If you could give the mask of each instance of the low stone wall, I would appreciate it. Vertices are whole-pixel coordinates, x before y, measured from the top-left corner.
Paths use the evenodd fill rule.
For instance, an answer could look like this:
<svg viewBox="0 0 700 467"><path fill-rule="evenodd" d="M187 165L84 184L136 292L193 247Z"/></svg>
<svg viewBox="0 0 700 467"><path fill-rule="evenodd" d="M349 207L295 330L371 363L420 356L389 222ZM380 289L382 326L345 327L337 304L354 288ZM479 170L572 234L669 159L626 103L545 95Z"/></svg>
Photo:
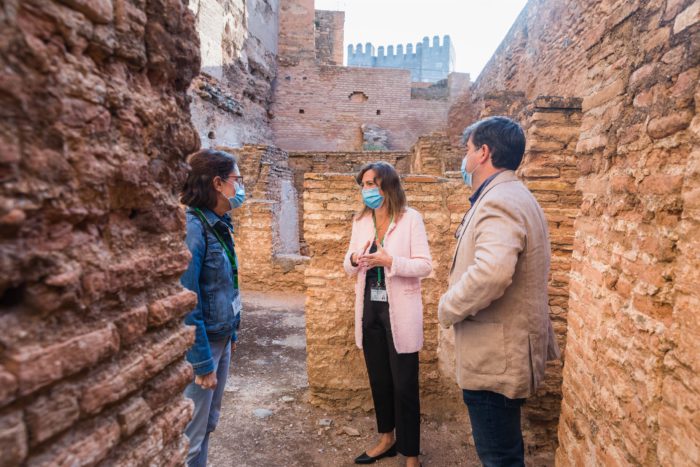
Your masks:
<svg viewBox="0 0 700 467"><path fill-rule="evenodd" d="M308 263L308 258L304 258L298 255L275 254L273 246L273 231L275 202L262 199L252 199L245 202L242 207L234 211L234 219L236 250L239 260L240 280L241 288L245 290L268 291L289 291L304 292L304 269Z"/></svg>
<svg viewBox="0 0 700 467"><path fill-rule="evenodd" d="M294 184L298 194L299 230L302 254L308 255L308 249L304 236L304 218L303 214L304 204L303 200L304 182L305 173L357 173L366 162L383 161L392 164L399 173L408 173L410 169L410 161L411 153L404 151L358 151L356 152L289 152L289 165L294 174Z"/></svg>
<svg viewBox="0 0 700 467"><path fill-rule="evenodd" d="M354 340L354 279L348 278L343 270L342 261L349 244L352 219L361 204L360 194L352 174L309 174L305 175L304 196L305 235L311 251L311 261L305 273L307 292L306 310L307 334L307 364L312 402L320 405L349 408L372 408L371 400L362 352L356 348ZM456 385L445 385L438 369L437 347L438 340L437 303L445 288L454 245L454 230L461 219L466 197L464 186L460 180L417 175L408 175L402 178L409 205L423 214L433 259L434 271L423 283L424 325L424 349L420 352L421 392L424 410L445 413L446 404L459 402Z"/></svg>
<svg viewBox="0 0 700 467"><path fill-rule="evenodd" d="M410 172L414 173L438 176L442 176L446 171L459 171L465 153L464 149L457 146L452 145L446 134L441 132L436 132L430 135L420 137L412 149L410 163Z"/></svg>

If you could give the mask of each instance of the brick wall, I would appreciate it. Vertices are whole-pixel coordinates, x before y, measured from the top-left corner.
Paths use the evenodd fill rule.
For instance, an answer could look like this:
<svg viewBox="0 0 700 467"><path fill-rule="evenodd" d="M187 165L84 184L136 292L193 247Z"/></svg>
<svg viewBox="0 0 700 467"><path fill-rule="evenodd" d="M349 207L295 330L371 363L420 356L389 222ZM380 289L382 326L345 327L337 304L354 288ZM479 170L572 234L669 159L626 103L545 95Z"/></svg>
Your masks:
<svg viewBox="0 0 700 467"><path fill-rule="evenodd" d="M573 235L562 402L557 463L563 465L615 464L688 465L700 462L698 427L690 422L700 402L696 381L698 363L690 343L698 333L695 316L699 293L688 285L697 281L696 237L689 232L697 223L694 194L698 186L696 161L698 82L698 3L684 0L627 2L610 0L584 3L534 0L529 3L474 86L464 108L452 107L449 134L480 115L505 114L517 117L528 129L529 153L521 173L527 180L535 172L542 180L527 181L547 210L551 229L556 223L567 243ZM552 110L530 110L538 105L538 96L560 96L564 100L583 98L581 114L571 113L568 122ZM566 262L556 261L552 276L552 309L561 339ZM532 151L564 156L558 177L545 181L546 171L533 155ZM574 185L579 193L561 192L572 204L557 198L549 209L546 193L538 193L541 181L554 188ZM554 256L564 256L569 246L559 244L553 231ZM568 232L572 210L579 205L573 230ZM581 120L578 137L570 135L578 124L573 118ZM540 130L554 123L555 132ZM572 141L577 141L574 155L570 151Z"/></svg>
<svg viewBox="0 0 700 467"><path fill-rule="evenodd" d="M360 192L352 176L345 174L319 174L307 173L305 177L304 206L304 221L305 237L311 252L311 261L305 272L307 331L307 366L312 402L320 405L351 408L372 408L362 352L354 344L354 280L347 277L341 265L349 244L352 218L361 205ZM446 407L459 401L454 386L445 387L438 368L437 346L438 342L437 303L446 283L454 242L453 232L461 218L458 211L463 210L464 185L460 181L421 175L409 175L402 177L409 204L423 214L435 268L433 274L423 281L424 329L424 349L420 352L421 392L423 410L443 412ZM341 366L347 370L342 372L336 371Z"/></svg>
<svg viewBox="0 0 700 467"><path fill-rule="evenodd" d="M273 146L259 145L247 145L239 149L223 148L237 155L246 190L247 199L243 206L233 211L232 215L234 222L236 246L240 264L241 288L249 290L304 291L303 274L308 258L300 254L297 195L293 180L293 173L289 166L287 153Z"/></svg>
<svg viewBox="0 0 700 467"><path fill-rule="evenodd" d="M414 173L441 176L447 171L459 171L461 166L461 162L464 156L464 150L452 145L445 133L437 132L430 135L420 137L412 149L411 167L410 172Z"/></svg>
<svg viewBox="0 0 700 467"><path fill-rule="evenodd" d="M315 15L314 0L280 0L278 55L280 66L293 66L302 61L313 61L315 57Z"/></svg>
<svg viewBox="0 0 700 467"><path fill-rule="evenodd" d="M193 307L196 298L177 282L190 257L183 243L184 217L177 203L176 188L184 180L184 156L199 146L197 135L189 120L186 90L200 64L194 20L185 3L175 0L147 2L62 2L48 1L6 4L0 14L0 115L0 200L0 329L0 465L158 465L183 463L187 444L182 432L191 415L191 403L180 394L192 377L191 367L182 360L194 337L182 324L182 316Z"/></svg>
<svg viewBox="0 0 700 467"><path fill-rule="evenodd" d="M581 97L586 80L586 65L584 46L605 22L603 9L594 8L595 5L606 5L610 8L611 1L580 2L572 0L555 1L547 0L529 0L527 4L492 57L475 81L469 92L458 97L449 112L448 134L455 145L463 129L478 118L485 108L487 115L517 115L527 103L531 103L539 96L548 95L568 97Z"/></svg>
<svg viewBox="0 0 700 467"><path fill-rule="evenodd" d="M345 13L341 11L329 11L315 10L315 45L317 61L321 64L343 66L344 25Z"/></svg>
<svg viewBox="0 0 700 467"><path fill-rule="evenodd" d="M469 75L453 73L448 77L448 93L418 92L415 99L411 97L412 92L410 72L406 70L357 68L326 65L332 63L342 65L342 50L338 46L342 41L344 16L336 12L314 12L314 0L281 0L278 69L278 78L275 83L274 100L271 108L274 145L288 151L360 151L363 146L362 124L377 125L389 133L388 150L408 150L420 136L444 129L451 101L467 90L469 83Z"/></svg>
<svg viewBox="0 0 700 467"><path fill-rule="evenodd" d="M550 316L561 351L566 349L567 319L569 296L569 275L574 239L573 225L581 203L581 193L575 188L579 173L576 163L575 151L581 124L581 100L546 97L540 97L524 111L523 121L527 141L526 152L518 174L532 192L544 210L548 224L551 247L551 259L549 285ZM535 396L529 399L523 410L523 423L527 455L530 461L537 465L551 464L557 444L557 428L561 403L562 361L547 362L545 381Z"/></svg>
<svg viewBox="0 0 700 467"><path fill-rule="evenodd" d="M299 232L302 253L308 256L308 249L304 236L304 205L303 201L304 183L304 177L306 173L349 173L356 174L365 163L377 161L384 161L393 165L399 173L409 173L408 168L410 164L410 156L409 152L391 151L368 151L364 152L293 152L289 154L289 165L294 175L294 184L298 194Z"/></svg>
<svg viewBox="0 0 700 467"><path fill-rule="evenodd" d="M269 113L272 97L272 83L276 74L279 0L191 0L188 5L196 16L202 59L201 74L192 84L190 91L192 119L204 147L223 146L239 147L245 144L271 143L272 139L269 117Z"/></svg>
<svg viewBox="0 0 700 467"><path fill-rule="evenodd" d="M375 124L389 132L389 150L405 150L411 147L419 136L443 129L446 125L450 99L411 99L410 73L405 70L317 66L311 62L296 66L280 68L273 107L274 118L272 124L276 145L288 151L346 151L361 150L363 142L361 124ZM356 100L352 98L355 93L362 97Z"/></svg>
<svg viewBox="0 0 700 467"><path fill-rule="evenodd" d="M698 240L698 140L700 125L697 109L700 101L699 70L700 4L690 1L646 2L609 2L596 6L610 17L587 44L587 80L577 154L583 203L575 224L576 234L571 280L568 349L564 375L564 389L557 461L562 464L594 464L694 465L700 463L700 427L693 421L700 407L697 310L700 306Z"/></svg>

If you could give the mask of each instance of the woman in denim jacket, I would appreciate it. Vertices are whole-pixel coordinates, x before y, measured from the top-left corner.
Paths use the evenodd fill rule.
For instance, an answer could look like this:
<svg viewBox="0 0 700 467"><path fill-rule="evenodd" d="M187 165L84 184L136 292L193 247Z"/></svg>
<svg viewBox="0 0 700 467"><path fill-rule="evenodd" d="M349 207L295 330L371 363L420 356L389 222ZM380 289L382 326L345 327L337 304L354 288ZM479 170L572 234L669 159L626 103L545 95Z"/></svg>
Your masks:
<svg viewBox="0 0 700 467"><path fill-rule="evenodd" d="M231 219L227 212L241 205L246 197L236 158L230 154L220 151L205 149L191 155L188 161L191 168L181 194L181 202L186 205L186 243L192 255L188 268L181 278L182 285L198 294L198 305L185 317L185 324L195 326L195 342L185 356L194 369L195 379L185 390L185 396L195 401L194 415L185 432L190 441L188 466L206 466L209 436L217 424L229 367L231 352L235 349L240 318L241 303L238 286L238 273Z"/></svg>

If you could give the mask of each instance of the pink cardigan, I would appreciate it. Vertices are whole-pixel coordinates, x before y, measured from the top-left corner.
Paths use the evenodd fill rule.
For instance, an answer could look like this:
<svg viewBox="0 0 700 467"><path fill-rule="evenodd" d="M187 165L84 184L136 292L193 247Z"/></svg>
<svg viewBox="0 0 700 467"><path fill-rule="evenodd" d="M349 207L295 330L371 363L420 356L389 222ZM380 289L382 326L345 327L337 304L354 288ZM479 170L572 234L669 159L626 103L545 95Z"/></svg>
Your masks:
<svg viewBox="0 0 700 467"><path fill-rule="evenodd" d="M393 258L392 268L385 268L390 318L394 344L398 353L411 353L419 351L423 344L423 317L421 287L421 278L428 276L432 270L432 261L422 216L414 209L408 208L399 220L390 224L385 239L384 248ZM355 339L358 347L362 349L362 322L366 276L366 268L353 267L350 261L351 255L368 241L372 241L376 235L371 214L353 222L350 246L344 260L344 268L350 276L357 276L355 288Z"/></svg>

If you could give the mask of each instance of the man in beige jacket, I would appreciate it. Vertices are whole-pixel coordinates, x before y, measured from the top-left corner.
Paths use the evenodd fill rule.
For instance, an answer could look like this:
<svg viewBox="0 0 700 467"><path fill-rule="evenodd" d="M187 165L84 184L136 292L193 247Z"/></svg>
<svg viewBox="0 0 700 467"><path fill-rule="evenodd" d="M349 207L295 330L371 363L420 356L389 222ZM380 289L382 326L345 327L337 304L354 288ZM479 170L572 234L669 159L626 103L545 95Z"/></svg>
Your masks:
<svg viewBox="0 0 700 467"><path fill-rule="evenodd" d="M463 391L463 397L469 412L476 450L484 466L524 466L524 448L520 424L520 409L526 398L533 394L543 380L546 360L560 357L549 316L548 295L548 280L550 261L550 247L546 218L536 199L515 174L524 154L525 139L522 127L506 117L490 117L467 128L462 136L468 150L461 166L464 182L475 189L470 199L471 204L456 234L457 245L449 278L449 288L439 302L438 317L443 328L454 326L457 381Z"/></svg>

